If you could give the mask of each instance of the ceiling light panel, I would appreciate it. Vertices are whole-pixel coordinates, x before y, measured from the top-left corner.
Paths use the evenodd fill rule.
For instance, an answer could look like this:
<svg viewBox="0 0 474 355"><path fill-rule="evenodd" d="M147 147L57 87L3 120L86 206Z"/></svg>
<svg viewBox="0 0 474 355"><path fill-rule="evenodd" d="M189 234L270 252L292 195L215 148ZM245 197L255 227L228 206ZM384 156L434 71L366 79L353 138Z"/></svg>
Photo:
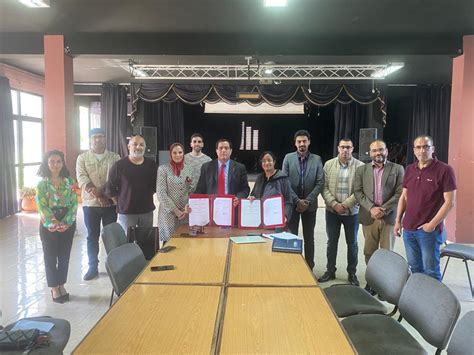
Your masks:
<svg viewBox="0 0 474 355"><path fill-rule="evenodd" d="M286 7L287 5L287 0L264 0L264 6L267 7Z"/></svg>

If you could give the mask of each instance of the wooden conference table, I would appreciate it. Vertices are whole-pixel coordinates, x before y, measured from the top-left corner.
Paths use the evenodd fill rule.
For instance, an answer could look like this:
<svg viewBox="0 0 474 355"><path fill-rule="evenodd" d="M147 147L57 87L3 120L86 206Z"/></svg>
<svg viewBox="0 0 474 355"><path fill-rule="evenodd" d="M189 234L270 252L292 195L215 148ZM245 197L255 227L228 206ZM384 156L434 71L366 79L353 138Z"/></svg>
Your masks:
<svg viewBox="0 0 474 355"><path fill-rule="evenodd" d="M158 253L132 284L75 349L74 354L125 353L199 353L212 354L243 353L292 353L355 354L353 348L302 256L298 254L272 253L270 240L265 243L237 245L229 241L226 237L248 234L249 230L209 228L204 235L191 238L174 238L166 244L176 246L175 250L165 254ZM149 266L175 264L175 271L151 272ZM180 235L184 231L178 230L175 235Z"/></svg>

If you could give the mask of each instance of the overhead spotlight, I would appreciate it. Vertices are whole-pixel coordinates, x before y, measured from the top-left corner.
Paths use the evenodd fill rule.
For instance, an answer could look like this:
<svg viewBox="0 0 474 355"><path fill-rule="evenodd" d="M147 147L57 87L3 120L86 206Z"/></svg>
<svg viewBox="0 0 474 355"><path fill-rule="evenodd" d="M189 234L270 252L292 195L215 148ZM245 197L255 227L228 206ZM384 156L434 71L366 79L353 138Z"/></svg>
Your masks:
<svg viewBox="0 0 474 355"><path fill-rule="evenodd" d="M264 6L267 7L286 7L288 2L287 0L264 0Z"/></svg>
<svg viewBox="0 0 474 355"><path fill-rule="evenodd" d="M272 61L268 61L263 64L261 70L261 76L266 77L271 77L273 76L274 68L271 66L273 66L276 64Z"/></svg>
<svg viewBox="0 0 474 355"><path fill-rule="evenodd" d="M49 8L50 6L50 0L18 0L19 2L28 7L35 8Z"/></svg>
<svg viewBox="0 0 474 355"><path fill-rule="evenodd" d="M382 79L396 71L397 71L405 66L403 62L399 62L397 63L393 63L389 64L384 68L376 71L371 74L371 77L379 79Z"/></svg>
<svg viewBox="0 0 474 355"><path fill-rule="evenodd" d="M311 79L309 79L308 89L308 93L312 94L310 93L312 93L311 86Z"/></svg>

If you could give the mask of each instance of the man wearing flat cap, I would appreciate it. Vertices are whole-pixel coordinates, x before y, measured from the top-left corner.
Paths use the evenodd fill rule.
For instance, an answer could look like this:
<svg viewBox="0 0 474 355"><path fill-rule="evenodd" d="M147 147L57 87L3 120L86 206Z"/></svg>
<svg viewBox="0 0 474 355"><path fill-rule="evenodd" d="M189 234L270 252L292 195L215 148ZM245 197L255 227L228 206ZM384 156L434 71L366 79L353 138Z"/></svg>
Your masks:
<svg viewBox="0 0 474 355"><path fill-rule="evenodd" d="M79 155L76 164L77 181L81 189L83 205L84 221L88 232L87 239L87 247L89 268L83 279L88 281L98 277L98 263L100 227L102 221L103 226L117 221L117 216L115 202L104 195L104 191L109 171L113 164L120 159L119 155L105 149L105 131L100 128L95 128L90 130L90 150Z"/></svg>

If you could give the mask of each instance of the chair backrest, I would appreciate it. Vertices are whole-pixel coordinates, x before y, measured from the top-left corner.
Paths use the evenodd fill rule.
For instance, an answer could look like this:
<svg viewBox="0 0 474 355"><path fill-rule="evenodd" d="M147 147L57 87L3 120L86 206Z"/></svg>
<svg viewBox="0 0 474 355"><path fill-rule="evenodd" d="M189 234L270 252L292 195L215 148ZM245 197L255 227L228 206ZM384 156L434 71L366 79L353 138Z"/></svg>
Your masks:
<svg viewBox="0 0 474 355"><path fill-rule="evenodd" d="M127 243L127 237L125 232L120 224L116 222L107 225L103 227L102 234L102 238L104 245L107 254L109 254L111 250L117 247Z"/></svg>
<svg viewBox="0 0 474 355"><path fill-rule="evenodd" d="M474 311L470 311L463 316L459 321L454 329L453 334L447 349L447 355L472 355L474 351Z"/></svg>
<svg viewBox="0 0 474 355"><path fill-rule="evenodd" d="M460 304L457 298L449 288L437 280L431 277L421 273L414 273L408 280L405 287L402 292L399 303L399 310L404 319L414 327L427 342L439 349L444 349L453 330L460 313Z"/></svg>
<svg viewBox="0 0 474 355"><path fill-rule="evenodd" d="M378 249L371 257L367 266L366 273L366 280L376 292L388 302L397 306L398 304L400 296L409 276L409 266L406 260L398 254L392 251L385 249Z"/></svg>
<svg viewBox="0 0 474 355"><path fill-rule="evenodd" d="M106 269L115 292L118 295L122 294L124 290L128 287L143 269L147 263L140 247L132 243L127 243L116 248L110 251L105 262Z"/></svg>

